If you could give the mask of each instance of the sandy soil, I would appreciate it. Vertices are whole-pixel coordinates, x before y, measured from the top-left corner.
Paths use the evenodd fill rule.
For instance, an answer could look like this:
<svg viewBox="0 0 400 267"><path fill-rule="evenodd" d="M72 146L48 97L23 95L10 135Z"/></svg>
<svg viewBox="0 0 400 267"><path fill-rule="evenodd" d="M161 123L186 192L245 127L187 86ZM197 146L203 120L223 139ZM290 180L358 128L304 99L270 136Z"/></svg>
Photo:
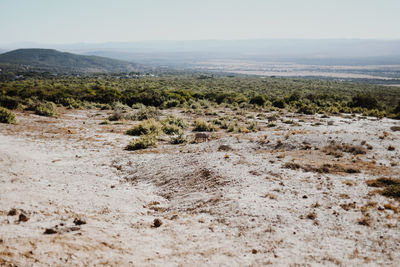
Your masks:
<svg viewBox="0 0 400 267"><path fill-rule="evenodd" d="M132 138L122 133L136 122L129 121L108 125L98 125L107 116L106 111L89 110L85 111L65 111L58 118L48 118L26 113L17 113L18 125L0 124L0 265L21 266L96 266L100 265L141 266L257 266L270 264L277 265L342 265L346 266L371 265L400 266L400 230L399 201L376 194L364 183L368 178L400 177L400 132L392 131L391 126L400 125L399 121L346 116L325 118L315 116L280 114L275 127L267 128L268 119L257 118L261 130L255 133L231 134L219 131L210 141L183 145L171 145L163 137L157 148L131 152L123 150ZM327 154L323 149L332 142L359 145L363 142L366 154L355 155L345 152L339 158ZM193 115L181 114L179 110L169 110L191 122ZM153 223L158 218L162 224L158 227ZM384 208L384 204L392 204L393 209ZM193 134L188 130L187 134L190 138Z"/></svg>

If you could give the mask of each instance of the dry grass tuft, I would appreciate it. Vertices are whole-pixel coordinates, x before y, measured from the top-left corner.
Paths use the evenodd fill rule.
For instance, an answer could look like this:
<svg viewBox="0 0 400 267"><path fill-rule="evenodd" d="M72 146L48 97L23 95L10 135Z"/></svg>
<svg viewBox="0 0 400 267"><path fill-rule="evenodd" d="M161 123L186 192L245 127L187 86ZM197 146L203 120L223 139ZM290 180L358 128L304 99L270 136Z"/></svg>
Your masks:
<svg viewBox="0 0 400 267"><path fill-rule="evenodd" d="M343 152L350 153L354 155L365 154L366 154L366 149L359 145L353 145L342 143L344 144L336 144L333 140L329 145L323 148L322 151L327 155L331 155L337 157L335 158L339 158L343 156Z"/></svg>
<svg viewBox="0 0 400 267"><path fill-rule="evenodd" d="M375 187L385 187L395 185L400 185L400 179L393 178L381 177L382 178L375 179L371 179L366 181L366 183L368 186Z"/></svg>
<svg viewBox="0 0 400 267"><path fill-rule="evenodd" d="M284 169L285 168L296 170L301 169L306 172L327 173L350 173L348 174L355 173L360 173L359 169L354 167L350 167L344 166L340 164L331 164L327 163L317 166L313 166L309 164L301 165L297 163L293 162L288 162L283 165Z"/></svg>

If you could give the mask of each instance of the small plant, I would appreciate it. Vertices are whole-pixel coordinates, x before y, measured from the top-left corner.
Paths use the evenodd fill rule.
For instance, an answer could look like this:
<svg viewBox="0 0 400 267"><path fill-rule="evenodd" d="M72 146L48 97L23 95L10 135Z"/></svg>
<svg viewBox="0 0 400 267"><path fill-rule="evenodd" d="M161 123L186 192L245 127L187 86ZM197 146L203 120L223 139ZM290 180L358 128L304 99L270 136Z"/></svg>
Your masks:
<svg viewBox="0 0 400 267"><path fill-rule="evenodd" d="M14 124L16 123L16 119L14 114L12 112L5 108L0 107L0 123Z"/></svg>
<svg viewBox="0 0 400 267"><path fill-rule="evenodd" d="M273 101L272 104L273 106L281 109L285 108L285 101L282 99L277 99Z"/></svg>
<svg viewBox="0 0 400 267"><path fill-rule="evenodd" d="M99 125L106 125L110 124L110 121L109 120L105 120L101 122L100 121Z"/></svg>
<svg viewBox="0 0 400 267"><path fill-rule="evenodd" d="M57 115L57 111L56 106L53 102L44 102L46 103L41 103L36 106L34 110L35 110L35 114L43 116L55 116Z"/></svg>
<svg viewBox="0 0 400 267"><path fill-rule="evenodd" d="M122 119L123 117L123 110L121 109L117 109L113 111L112 115L108 117L108 120L111 121L118 121Z"/></svg>
<svg viewBox="0 0 400 267"><path fill-rule="evenodd" d="M248 123L247 129L252 132L257 132L258 128L257 126L257 122L256 121L252 121Z"/></svg>
<svg viewBox="0 0 400 267"><path fill-rule="evenodd" d="M161 127L161 125L153 119L149 119L141 122L137 125L130 129L125 132L128 135L138 136L143 135L148 135L152 134L154 135L158 135Z"/></svg>
<svg viewBox="0 0 400 267"><path fill-rule="evenodd" d="M179 134L181 132L181 128L175 125L167 124L162 126L162 130L165 134L170 135Z"/></svg>
<svg viewBox="0 0 400 267"><path fill-rule="evenodd" d="M160 115L160 111L157 108L153 107L146 107L139 109L139 110L136 114L136 119L140 121L150 119L158 119Z"/></svg>
<svg viewBox="0 0 400 267"><path fill-rule="evenodd" d="M173 115L169 115L167 118L160 122L164 125L168 124L171 125L175 125L183 129L186 129L188 126L186 122L184 120Z"/></svg>
<svg viewBox="0 0 400 267"><path fill-rule="evenodd" d="M394 151L395 149L395 147L391 145L389 145L387 149L389 150L387 151Z"/></svg>
<svg viewBox="0 0 400 267"><path fill-rule="evenodd" d="M205 122L206 121L199 120L195 120L194 123L194 127L193 131L201 131L212 132L217 130L216 126L214 124Z"/></svg>
<svg viewBox="0 0 400 267"><path fill-rule="evenodd" d="M176 136L172 136L170 140L170 143L173 144L182 144L187 143L187 139L182 132L180 133Z"/></svg>
<svg viewBox="0 0 400 267"><path fill-rule="evenodd" d="M147 136L142 136L132 141L127 145L125 149L131 151L149 148L152 147L157 147L156 141L156 137L153 135L145 135Z"/></svg>

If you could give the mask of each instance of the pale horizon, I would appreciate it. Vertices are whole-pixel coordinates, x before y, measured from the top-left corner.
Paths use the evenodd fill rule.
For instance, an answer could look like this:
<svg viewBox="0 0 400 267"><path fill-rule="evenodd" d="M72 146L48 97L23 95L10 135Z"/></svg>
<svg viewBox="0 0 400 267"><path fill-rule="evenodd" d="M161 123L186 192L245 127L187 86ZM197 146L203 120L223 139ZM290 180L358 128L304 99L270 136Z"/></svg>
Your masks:
<svg viewBox="0 0 400 267"><path fill-rule="evenodd" d="M400 39L398 28L400 18L397 14L400 9L400 2L392 0L382 1L371 0L363 1L359 0L347 1L342 0L330 1L321 1L311 0L306 3L292 0L270 1L250 0L245 2L232 0L209 1L190 1L176 0L166 1L156 0L144 2L119 0L112 2L101 0L95 1L91 0L83 1L72 0L67 2L43 0L32 1L22 0L2 0L0 4L0 26L1 44L29 43L46 44L74 44L79 43L88 44L160 41L244 40L263 39L345 39L396 40Z"/></svg>

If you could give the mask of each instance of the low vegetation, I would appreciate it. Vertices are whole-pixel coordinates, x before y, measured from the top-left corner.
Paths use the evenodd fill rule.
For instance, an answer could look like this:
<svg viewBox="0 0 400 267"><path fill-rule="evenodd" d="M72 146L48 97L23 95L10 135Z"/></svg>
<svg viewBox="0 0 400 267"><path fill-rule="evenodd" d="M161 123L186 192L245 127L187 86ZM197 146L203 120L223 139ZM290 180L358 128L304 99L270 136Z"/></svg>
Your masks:
<svg viewBox="0 0 400 267"><path fill-rule="evenodd" d="M16 123L16 119L14 114L12 112L5 108L0 107L0 123L14 124Z"/></svg>
<svg viewBox="0 0 400 267"><path fill-rule="evenodd" d="M140 137L131 141L126 147L125 149L131 151L149 148L153 147L157 147L156 141L156 136L152 135L144 135Z"/></svg>
<svg viewBox="0 0 400 267"><path fill-rule="evenodd" d="M57 114L57 109L56 105L52 102L47 102L43 103L40 103L34 108L35 114L43 116L49 116L49 117L58 115Z"/></svg>
<svg viewBox="0 0 400 267"><path fill-rule="evenodd" d="M126 134L129 135L135 136L148 135L158 135L161 129L161 127L160 123L159 123L153 119L148 119L141 122L132 128L126 131Z"/></svg>
<svg viewBox="0 0 400 267"><path fill-rule="evenodd" d="M384 188L378 192L384 196L400 199L400 178L392 178L382 177L382 178L367 180L366 183L368 186L375 187Z"/></svg>
<svg viewBox="0 0 400 267"><path fill-rule="evenodd" d="M156 119L160 114L159 109L179 107L195 113L205 113L215 116L213 108L217 106L227 107L237 111L249 109L264 111L284 109L294 112L309 114L319 113L324 114L353 113L360 113L368 116L400 118L400 88L374 85L347 83L332 81L297 79L242 77L215 77L207 79L187 75L122 79L113 76L100 75L94 76L73 77L69 76L46 78L33 77L26 80L4 81L0 83L0 106L10 109L14 109L25 106L32 101L44 103L52 102L70 108L85 108L96 107L110 109L117 103L123 107L135 108L140 107L136 114L135 120Z"/></svg>
<svg viewBox="0 0 400 267"><path fill-rule="evenodd" d="M199 119L198 119L194 121L193 126L194 126L193 131L204 132L212 132L217 130L217 128L213 123L209 123Z"/></svg>

